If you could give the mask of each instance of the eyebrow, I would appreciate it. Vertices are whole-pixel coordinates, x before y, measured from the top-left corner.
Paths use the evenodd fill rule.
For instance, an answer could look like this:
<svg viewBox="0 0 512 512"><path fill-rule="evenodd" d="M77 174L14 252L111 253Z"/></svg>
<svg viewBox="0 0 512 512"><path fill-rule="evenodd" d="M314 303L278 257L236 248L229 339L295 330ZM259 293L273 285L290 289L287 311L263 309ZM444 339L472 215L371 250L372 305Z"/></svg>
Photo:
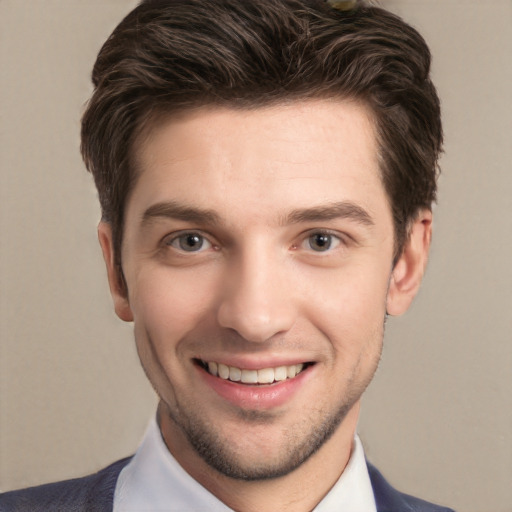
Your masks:
<svg viewBox="0 0 512 512"><path fill-rule="evenodd" d="M220 224L221 222L220 216L212 210L188 206L173 201L165 202L157 203L151 206L143 213L141 225L149 224L153 220L159 218L166 218L204 224Z"/></svg>
<svg viewBox="0 0 512 512"><path fill-rule="evenodd" d="M347 201L340 202L304 209L298 209L291 212L285 217L285 223L292 224L307 222L327 221L342 218L347 219L366 226L374 226L374 221L368 212L357 204Z"/></svg>
<svg viewBox="0 0 512 512"><path fill-rule="evenodd" d="M368 212L360 206L348 201L340 202L308 208L294 210L284 216L281 223L282 225L324 221L332 220L341 218L351 220L360 224L368 226L374 226L374 222ZM143 213L141 225L145 225L158 218L166 218L185 221L195 223L212 225L217 224L222 224L222 218L213 210L189 206L173 201L157 203L151 206Z"/></svg>

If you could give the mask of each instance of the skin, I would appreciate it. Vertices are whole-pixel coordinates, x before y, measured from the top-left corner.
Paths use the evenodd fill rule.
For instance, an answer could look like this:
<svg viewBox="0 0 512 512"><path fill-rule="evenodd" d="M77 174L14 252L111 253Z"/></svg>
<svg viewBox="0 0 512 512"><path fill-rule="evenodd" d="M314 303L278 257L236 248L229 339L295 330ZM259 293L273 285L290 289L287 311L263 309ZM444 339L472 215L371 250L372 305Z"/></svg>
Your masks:
<svg viewBox="0 0 512 512"><path fill-rule="evenodd" d="M358 416L360 399L375 372L381 354L385 314L402 315L418 290L426 263L431 234L431 211L421 211L410 226L410 237L397 264L392 268L394 233L390 206L380 178L373 122L365 107L355 102L316 100L245 111L222 108L199 109L155 126L135 147L140 175L127 203L121 256L126 288L121 285L114 258L110 225L100 222L99 235L118 317L133 324L141 364L160 397L159 420L165 442L176 459L197 480L231 508L245 511L312 510L338 479L349 459ZM248 400L223 396L198 360L219 362L242 368L267 368L284 364L309 363L280 401L260 400L261 386L249 397L246 384L235 384L228 389L241 388ZM200 449L201 444L219 460L210 460Z"/></svg>

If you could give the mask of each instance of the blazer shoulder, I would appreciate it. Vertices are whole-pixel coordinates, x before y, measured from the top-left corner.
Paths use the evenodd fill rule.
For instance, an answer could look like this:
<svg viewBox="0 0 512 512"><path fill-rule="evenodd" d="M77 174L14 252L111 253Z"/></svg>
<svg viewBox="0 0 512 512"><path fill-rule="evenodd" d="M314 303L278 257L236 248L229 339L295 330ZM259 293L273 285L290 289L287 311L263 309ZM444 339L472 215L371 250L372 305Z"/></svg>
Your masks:
<svg viewBox="0 0 512 512"><path fill-rule="evenodd" d="M112 464L96 473L80 478L73 479L7 492L0 495L0 512L45 512L49 511L62 512L111 511L113 507L113 497L118 477L121 471L132 458L128 457Z"/></svg>
<svg viewBox="0 0 512 512"><path fill-rule="evenodd" d="M377 469L372 464L367 463L369 473L375 497L378 512L456 512L449 508L433 504L423 500L398 491L391 486Z"/></svg>

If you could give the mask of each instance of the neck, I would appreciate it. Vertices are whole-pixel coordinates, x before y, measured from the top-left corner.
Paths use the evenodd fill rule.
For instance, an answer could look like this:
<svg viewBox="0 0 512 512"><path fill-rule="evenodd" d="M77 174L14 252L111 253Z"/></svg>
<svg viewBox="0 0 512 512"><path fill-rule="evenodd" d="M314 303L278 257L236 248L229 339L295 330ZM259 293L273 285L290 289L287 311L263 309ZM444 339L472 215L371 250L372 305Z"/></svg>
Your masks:
<svg viewBox="0 0 512 512"><path fill-rule="evenodd" d="M220 500L233 510L247 512L273 512L277 509L281 512L309 512L323 499L342 474L350 458L359 412L359 403L355 403L331 438L313 455L299 467L285 476L266 480L248 481L233 479L222 474L208 466L191 446L181 430L165 413L160 415L160 427L166 444L170 451L183 468L196 480Z"/></svg>

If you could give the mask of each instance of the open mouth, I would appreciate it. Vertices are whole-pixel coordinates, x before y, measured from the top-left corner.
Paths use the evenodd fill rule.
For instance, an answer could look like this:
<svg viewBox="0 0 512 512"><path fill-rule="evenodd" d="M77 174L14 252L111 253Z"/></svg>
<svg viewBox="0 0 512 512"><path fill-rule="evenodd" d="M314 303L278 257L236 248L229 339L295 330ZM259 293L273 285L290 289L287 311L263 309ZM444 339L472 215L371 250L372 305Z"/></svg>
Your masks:
<svg viewBox="0 0 512 512"><path fill-rule="evenodd" d="M197 364L210 374L225 380L252 385L267 385L295 378L299 374L314 363L305 363L254 370L243 369L211 361L196 360Z"/></svg>

